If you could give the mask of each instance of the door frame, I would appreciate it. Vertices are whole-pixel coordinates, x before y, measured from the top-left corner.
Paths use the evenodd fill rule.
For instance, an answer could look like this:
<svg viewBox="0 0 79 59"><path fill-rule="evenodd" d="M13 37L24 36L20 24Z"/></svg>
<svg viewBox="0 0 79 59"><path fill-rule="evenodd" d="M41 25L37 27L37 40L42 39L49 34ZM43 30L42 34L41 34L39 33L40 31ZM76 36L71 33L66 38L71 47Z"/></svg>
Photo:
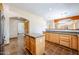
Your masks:
<svg viewBox="0 0 79 59"><path fill-rule="evenodd" d="M26 19L22 17L10 17L10 19L12 19L19 20L24 22L24 31L25 33L29 33L29 20Z"/></svg>

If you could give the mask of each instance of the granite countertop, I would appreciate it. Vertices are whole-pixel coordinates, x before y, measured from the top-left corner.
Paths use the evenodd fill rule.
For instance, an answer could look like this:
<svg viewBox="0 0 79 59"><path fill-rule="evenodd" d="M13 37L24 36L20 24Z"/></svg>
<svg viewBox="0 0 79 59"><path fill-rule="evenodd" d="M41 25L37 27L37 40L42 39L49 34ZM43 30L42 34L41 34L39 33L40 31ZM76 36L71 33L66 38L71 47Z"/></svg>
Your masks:
<svg viewBox="0 0 79 59"><path fill-rule="evenodd" d="M74 35L79 35L79 30L54 30L50 29L52 30L46 30L46 32L50 32L57 33L67 34Z"/></svg>
<svg viewBox="0 0 79 59"><path fill-rule="evenodd" d="M28 35L32 37L37 38L44 36L44 34L36 33L28 33L24 35Z"/></svg>

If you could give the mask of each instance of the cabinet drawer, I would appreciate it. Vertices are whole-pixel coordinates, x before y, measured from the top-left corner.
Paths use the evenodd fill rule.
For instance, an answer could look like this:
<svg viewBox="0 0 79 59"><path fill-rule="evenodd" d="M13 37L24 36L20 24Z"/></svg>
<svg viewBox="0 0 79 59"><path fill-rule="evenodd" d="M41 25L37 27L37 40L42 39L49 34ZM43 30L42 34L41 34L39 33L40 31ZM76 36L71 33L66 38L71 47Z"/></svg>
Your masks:
<svg viewBox="0 0 79 59"><path fill-rule="evenodd" d="M72 35L71 47L72 48L78 50L78 37L74 35Z"/></svg>
<svg viewBox="0 0 79 59"><path fill-rule="evenodd" d="M60 40L66 41L70 41L71 37L70 35L60 35Z"/></svg>
<svg viewBox="0 0 79 59"><path fill-rule="evenodd" d="M71 35L60 35L60 38L64 38L69 39L71 38Z"/></svg>
<svg viewBox="0 0 79 59"><path fill-rule="evenodd" d="M50 33L46 32L45 35L45 40L51 41L50 40Z"/></svg>
<svg viewBox="0 0 79 59"><path fill-rule="evenodd" d="M70 47L70 43L65 41L60 40L60 44L67 47Z"/></svg>
<svg viewBox="0 0 79 59"><path fill-rule="evenodd" d="M69 42L71 40L66 38L62 38L59 40Z"/></svg>
<svg viewBox="0 0 79 59"><path fill-rule="evenodd" d="M79 50L79 35L78 37L78 52Z"/></svg>

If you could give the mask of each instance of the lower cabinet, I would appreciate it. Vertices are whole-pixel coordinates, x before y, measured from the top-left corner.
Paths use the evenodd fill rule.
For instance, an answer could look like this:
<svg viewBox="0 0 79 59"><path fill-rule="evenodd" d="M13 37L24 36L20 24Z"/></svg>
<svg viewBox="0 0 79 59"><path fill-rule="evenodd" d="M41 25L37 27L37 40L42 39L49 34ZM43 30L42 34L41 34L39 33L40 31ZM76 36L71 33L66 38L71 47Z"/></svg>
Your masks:
<svg viewBox="0 0 79 59"><path fill-rule="evenodd" d="M54 33L50 33L50 41L55 43L59 43L59 35Z"/></svg>
<svg viewBox="0 0 79 59"><path fill-rule="evenodd" d="M78 36L76 35L72 35L71 40L72 38L71 43L71 48L78 50Z"/></svg>
<svg viewBox="0 0 79 59"><path fill-rule="evenodd" d="M57 34L49 32L45 32L45 40L56 43L59 43L59 34Z"/></svg>
<svg viewBox="0 0 79 59"><path fill-rule="evenodd" d="M79 51L79 37L76 35L74 35L62 34L57 33L49 32L50 33L45 35L49 37L45 37L46 39L47 40L51 42L55 43L68 47Z"/></svg>
<svg viewBox="0 0 79 59"><path fill-rule="evenodd" d="M36 55L43 54L45 51L45 37L44 36L42 37L36 38Z"/></svg>
<svg viewBox="0 0 79 59"><path fill-rule="evenodd" d="M78 52L79 50L79 35L78 37Z"/></svg>
<svg viewBox="0 0 79 59"><path fill-rule="evenodd" d="M34 55L39 55L44 53L45 47L45 37L44 36L36 38L34 37L32 37L28 35L28 37L27 35L25 41L24 39L25 43L25 47Z"/></svg>
<svg viewBox="0 0 79 59"><path fill-rule="evenodd" d="M54 42L59 44L59 34L54 34Z"/></svg>
<svg viewBox="0 0 79 59"><path fill-rule="evenodd" d="M36 44L35 38L30 37L30 45L29 43L30 47L30 50L29 50L32 54L36 54L36 46L35 42Z"/></svg>
<svg viewBox="0 0 79 59"><path fill-rule="evenodd" d="M45 40L51 41L51 40L50 37L51 39L50 32L45 32Z"/></svg>
<svg viewBox="0 0 79 59"><path fill-rule="evenodd" d="M60 39L59 37L60 41L60 44L66 46L66 47L70 47L71 49L71 35L67 35L63 34L64 35L60 34Z"/></svg>
<svg viewBox="0 0 79 59"><path fill-rule="evenodd" d="M60 44L67 47L70 47L70 42L68 42L60 40Z"/></svg>
<svg viewBox="0 0 79 59"><path fill-rule="evenodd" d="M30 47L29 49L30 44L29 46L30 43L29 36L25 36L24 41L24 46L26 50L26 47L29 51Z"/></svg>

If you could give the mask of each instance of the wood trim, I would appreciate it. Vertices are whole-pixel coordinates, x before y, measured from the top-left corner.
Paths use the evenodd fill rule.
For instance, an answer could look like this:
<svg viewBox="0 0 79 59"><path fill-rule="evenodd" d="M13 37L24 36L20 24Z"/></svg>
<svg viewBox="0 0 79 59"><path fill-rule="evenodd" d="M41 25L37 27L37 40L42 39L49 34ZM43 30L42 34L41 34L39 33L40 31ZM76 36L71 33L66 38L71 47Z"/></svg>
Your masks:
<svg viewBox="0 0 79 59"><path fill-rule="evenodd" d="M25 22L27 21L24 21L24 29L25 33L29 33L29 21Z"/></svg>
<svg viewBox="0 0 79 59"><path fill-rule="evenodd" d="M26 19L22 17L10 17L10 19L19 20L23 22L24 24L24 29L25 33L29 33L29 20Z"/></svg>
<svg viewBox="0 0 79 59"><path fill-rule="evenodd" d="M77 15L75 16L66 17L64 18L54 19L55 24L56 23L64 19L68 19L75 20L79 20L79 15Z"/></svg>
<svg viewBox="0 0 79 59"><path fill-rule="evenodd" d="M3 7L1 2L0 5L0 10L3 10Z"/></svg>
<svg viewBox="0 0 79 59"><path fill-rule="evenodd" d="M22 17L10 17L10 19L12 19L24 21L28 21L29 20Z"/></svg>
<svg viewBox="0 0 79 59"><path fill-rule="evenodd" d="M77 16L69 17L73 20L79 20L79 15Z"/></svg>
<svg viewBox="0 0 79 59"><path fill-rule="evenodd" d="M19 37L11 37L13 38L9 38L12 39L17 39Z"/></svg>

